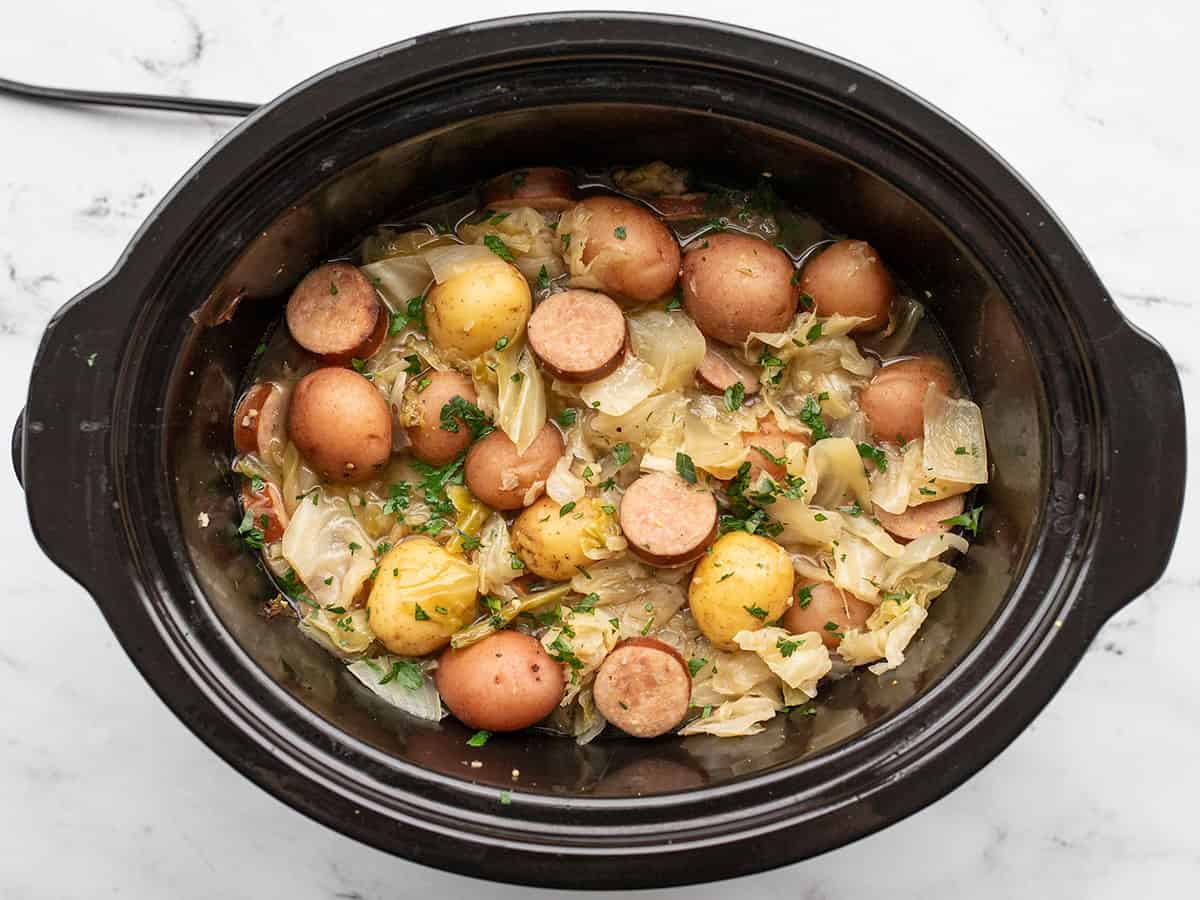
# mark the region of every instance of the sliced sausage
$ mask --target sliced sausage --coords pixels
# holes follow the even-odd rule
[[[696,375],[702,385],[721,394],[738,382],[742,383],[745,397],[758,392],[760,386],[758,377],[750,368],[720,349],[711,342],[707,342],[706,353],[696,371]]]
[[[327,480],[361,481],[379,472],[390,459],[392,440],[392,420],[389,406],[382,394],[366,378],[347,368],[327,367],[310,373],[300,380],[294,389],[288,412],[288,431],[293,442],[307,461]]]
[[[388,317],[371,282],[357,267],[345,262],[332,262],[318,267],[305,276],[293,291],[287,305],[286,321],[293,339],[303,348],[321,357],[323,361],[333,365],[344,364],[354,358],[365,359],[377,350],[386,334]]]
[[[847,631],[851,629],[863,629],[867,620],[875,610],[874,606],[826,582],[800,585],[794,602],[781,619],[782,626],[791,634],[802,634],[815,631],[821,635],[822,642],[829,648],[836,648]]]
[[[924,436],[923,404],[926,391],[931,383],[943,393],[950,393],[953,387],[954,379],[947,365],[938,358],[931,356],[918,356],[885,364],[859,394],[859,405],[869,420],[874,436],[880,441],[905,443]]]
[[[642,738],[653,738],[669,732],[681,722],[686,714],[691,696],[692,680],[686,663],[677,651],[656,638],[639,637],[622,640],[604,660],[597,673],[593,688],[593,696],[597,709],[606,720],[631,736]]]
[[[733,232],[724,232],[690,243],[682,265],[683,305],[705,336],[732,345],[742,345],[751,332],[780,332],[785,330],[797,311],[799,296],[792,261],[785,253],[761,239]]]
[[[468,453],[465,465],[465,480],[472,493],[487,506],[500,510],[516,510],[533,501],[541,492],[552,470],[564,451],[564,445],[561,435],[554,425],[547,422],[523,454],[518,454],[514,443],[500,430],[493,431],[477,442]]]
[[[749,474],[750,481],[752,485],[764,471],[776,482],[781,484],[785,482],[787,474],[786,465],[775,461],[785,458],[787,445],[793,443],[809,444],[809,438],[786,432],[780,428],[773,414],[769,414],[759,421],[759,430],[755,432],[742,432],[743,443],[750,448],[748,458],[751,463]]]
[[[947,533],[953,526],[944,524],[944,520],[953,518],[962,514],[965,508],[965,495],[962,494],[908,508],[903,514],[893,514],[875,506],[874,515],[882,527],[892,534],[898,541],[905,543],[927,534]]]
[[[891,305],[896,292],[894,281],[874,248],[864,241],[845,240],[833,243],[805,265],[800,280],[801,289],[814,299],[816,312],[821,316],[841,315],[867,318],[853,328],[854,332],[874,332],[884,328],[888,323]]]
[[[250,513],[255,527],[264,531],[264,540],[268,543],[281,540],[290,520],[279,489],[272,482],[264,482],[263,489],[257,492],[253,491],[249,482],[243,482],[241,489],[243,507],[246,512]]]
[[[587,214],[586,237],[580,259],[607,292],[639,301],[653,300],[667,295],[679,277],[680,251],[676,238],[657,216],[644,206],[620,197],[605,195],[587,198],[578,205]],[[560,237],[569,248],[571,237],[560,230]]]
[[[472,380],[463,374],[449,371],[430,371],[412,380],[406,388],[402,414],[413,455],[431,465],[442,466],[454,459],[467,448],[471,440],[471,430],[457,417],[458,431],[452,431],[442,427],[442,408],[457,396],[474,405],[478,398]]]
[[[616,369],[623,358],[628,339],[626,320],[619,306],[605,294],[584,290],[570,290],[551,295],[536,308],[528,322],[527,333],[530,345],[547,370],[562,382],[585,383],[601,379]]]
[[[274,441],[282,441],[285,429],[285,405],[283,389],[270,382],[260,382],[250,388],[240,402],[235,413],[234,430],[235,450],[241,454],[256,453],[268,459]]]
[[[717,505],[711,492],[668,473],[652,472],[641,476],[627,489],[621,501],[619,513],[619,523],[632,551],[649,564],[666,567],[682,565],[699,558],[717,533]]]
[[[484,197],[487,207],[499,210],[521,207],[531,207],[535,209],[561,211],[573,205],[574,186],[570,173],[563,169],[552,167],[533,167],[510,172],[492,179],[484,187]]]
[[[688,193],[677,195],[661,195],[648,198],[648,201],[666,221],[681,221],[692,219],[703,218],[706,213],[708,197],[707,193]]]

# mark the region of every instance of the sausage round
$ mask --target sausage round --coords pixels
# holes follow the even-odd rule
[[[873,514],[883,528],[893,535],[899,542],[906,543],[924,535],[948,532],[952,527],[943,521],[961,515],[965,508],[965,495],[960,494],[916,506],[909,507],[903,514],[893,514],[876,506]]]
[[[456,396],[473,404],[478,400],[472,379],[455,371],[431,371],[414,380],[406,389],[408,396],[404,405],[404,419],[413,455],[430,465],[441,466],[451,461],[466,449],[471,440],[470,430],[459,418],[457,433],[441,427],[442,408]]]
[[[235,414],[234,429],[235,450],[241,454],[256,453],[269,459],[273,442],[282,442],[285,430],[285,405],[283,389],[271,382],[260,382],[250,388],[239,403]]]
[[[647,636],[622,640],[604,660],[597,673],[593,688],[593,695],[597,710],[606,720],[633,737],[652,738],[669,732],[679,724],[686,714],[691,696],[692,680],[686,663],[677,651],[661,641]]]
[[[692,243],[683,259],[683,303],[685,309],[706,336],[727,344],[738,345],[744,343],[751,332],[780,332],[785,330],[796,312],[799,298],[792,261],[785,253],[763,240],[735,232],[722,232]]]
[[[383,468],[391,457],[392,423],[390,408],[383,396],[367,379],[352,370],[338,367],[316,369],[300,380],[293,391],[288,414],[288,429],[292,440],[306,460],[327,480],[359,481],[370,477]]]
[[[581,259],[607,291],[635,300],[648,301],[664,296],[671,290],[679,275],[680,251],[676,239],[659,218],[644,206],[620,197],[605,195],[587,198],[578,205],[589,214]]]
[[[574,187],[570,173],[563,169],[552,167],[533,167],[507,173],[492,179],[484,187],[484,197],[487,207],[499,210],[521,207],[531,207],[535,209],[561,211],[573,205]]]
[[[535,309],[527,324],[527,334],[530,345],[546,369],[562,382],[585,383],[601,379],[616,369],[622,360],[628,340],[627,325],[620,307],[606,295],[594,291],[569,290],[551,295]]]
[[[462,649],[449,649],[442,653],[434,674],[436,686],[447,707],[458,719],[469,727],[497,732],[518,730],[534,724],[549,715],[561,700],[564,687],[563,669],[534,637],[504,629]]]
[[[759,421],[759,430],[755,432],[742,432],[743,441],[749,449],[748,459],[752,465],[748,473],[752,485],[764,471],[776,482],[783,485],[787,476],[786,465],[774,461],[785,458],[787,444],[798,443],[809,444],[808,438],[782,431],[773,414],[769,414]],[[762,450],[767,451],[768,457]]]
[[[290,520],[279,489],[272,482],[265,482],[261,491],[254,492],[248,482],[243,482],[241,490],[244,511],[251,515],[253,527],[258,528],[264,532],[264,541],[268,543],[280,540]]]
[[[703,218],[706,213],[708,194],[704,193],[689,193],[673,195],[660,195],[648,198],[648,201],[666,221],[682,221]]]
[[[796,600],[782,617],[781,624],[790,634],[801,634],[814,631],[820,634],[823,643],[830,648],[836,648],[846,632],[852,629],[863,629],[867,620],[875,610],[874,606],[826,582],[805,584],[798,589]]]
[[[388,317],[371,282],[356,266],[345,262],[334,262],[321,265],[306,275],[294,289],[287,303],[286,321],[293,339],[303,348],[317,355],[329,364],[343,364],[354,358],[365,359],[377,350],[386,334]]]
[[[738,382],[742,383],[744,390],[744,396],[750,396],[758,392],[760,386],[758,377],[751,369],[716,347],[710,342],[706,342],[706,352],[696,371],[696,375],[702,386],[721,394]]]
[[[952,390],[954,380],[948,367],[940,359],[930,356],[919,356],[885,364],[859,394],[859,404],[869,421],[876,440],[904,443],[924,436],[923,402],[927,388],[932,383],[938,390],[948,393]]]
[[[705,547],[715,538],[717,526],[717,505],[711,492],[688,483],[676,476],[660,472],[652,472],[641,476],[627,489],[621,501],[619,512],[619,523],[632,551],[648,563],[658,566],[678,566],[693,561],[704,553]]]
[[[833,243],[805,265],[800,280],[800,289],[813,298],[816,311],[820,316],[840,315],[867,318],[851,330],[857,332],[876,332],[887,325],[892,301],[896,292],[894,281],[874,248],[864,241],[845,240]]]
[[[493,431],[477,442],[468,453],[465,465],[465,480],[472,493],[487,506],[500,510],[515,510],[523,507],[531,490],[536,498],[545,482],[564,451],[564,445],[560,432],[548,421],[523,454],[518,454],[514,443],[500,430]]]

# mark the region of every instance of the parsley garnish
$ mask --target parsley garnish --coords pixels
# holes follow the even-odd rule
[[[431,619],[418,603],[414,603],[414,617],[416,621],[428,621]]]
[[[957,516],[943,520],[940,523],[952,526],[961,526],[973,535],[977,535],[980,515],[983,509],[983,506],[978,506]]]
[[[559,516],[561,518],[565,516],[576,508],[576,501],[569,501],[560,507]]]
[[[262,550],[265,544],[265,530],[268,518],[265,514],[261,516],[262,527],[257,527],[253,514],[247,510],[237,530],[237,534],[248,548],[256,550]]]
[[[539,290],[545,291],[549,289],[550,285],[550,278],[545,265],[542,265],[537,276],[537,283],[536,285]]]
[[[675,463],[676,469],[681,478],[691,484],[697,483],[697,477],[694,463],[690,456],[682,452],[677,452],[675,458]]]
[[[559,412],[555,418],[558,423],[564,427],[569,427],[575,423],[577,416],[577,410],[573,408],[565,408]]]
[[[382,509],[385,514],[402,515],[402,511],[408,507],[411,499],[411,485],[407,482],[400,482],[389,485],[389,497],[384,503]]]
[[[768,611],[760,607],[756,603],[748,606],[743,606],[743,609],[748,613],[757,619],[761,620],[765,620],[768,615]]]
[[[673,291],[670,299],[665,306],[665,310],[669,312],[677,310],[682,308],[683,298],[683,294],[682,285],[677,283]]]
[[[484,236],[484,245],[502,260],[509,263],[514,262],[514,258],[511,252],[507,246],[498,236],[488,234]]]
[[[623,466],[629,462],[632,456],[632,452],[629,443],[622,442],[613,447],[612,454],[614,459],[619,467]]]
[[[467,740],[466,744],[471,747],[476,748],[484,746],[491,736],[491,732],[484,730],[478,730]]]
[[[625,226],[619,226],[614,229],[614,235],[617,239],[621,240],[625,240],[627,236]]]
[[[420,688],[424,681],[424,676],[419,666],[410,660],[399,660],[393,662],[391,669],[378,683],[382,685],[394,681],[408,690],[415,690]]]
[[[491,421],[479,407],[456,394],[446,403],[442,407],[440,413],[440,426],[442,430],[458,434],[460,421],[469,428],[472,440],[476,440],[494,430]]]
[[[745,392],[745,387],[743,383],[739,381],[724,390],[724,404],[727,410],[731,412],[736,412],[741,406],[744,400]]]
[[[821,409],[819,400],[810,395],[806,399],[799,413],[799,417],[804,424],[810,428],[814,443],[827,438],[831,436],[821,416]]]
[[[887,468],[887,458],[885,452],[869,444],[860,442],[857,446],[858,452],[861,458],[871,460],[880,472],[886,472]]]
[[[688,660],[687,664],[690,675],[694,678],[699,671],[708,663],[708,660],[704,658],[697,658],[693,657]]]
[[[592,592],[585,596],[583,600],[578,603],[574,608],[576,612],[591,612],[599,601],[600,599],[598,594]]]
[[[804,644],[804,639],[794,640],[790,640],[780,637],[777,641],[776,646],[782,657],[787,658],[791,656],[798,648]]]

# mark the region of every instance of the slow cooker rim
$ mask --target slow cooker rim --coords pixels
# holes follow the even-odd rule
[[[288,93],[273,103],[263,112],[256,115],[256,119],[261,116],[266,116],[290,103],[295,105],[300,97],[305,94],[308,85],[323,84],[325,80],[375,58],[381,58],[387,55],[401,52],[415,42],[408,42],[362,59],[353,61],[336,68],[332,73],[326,73]],[[204,174],[204,166],[209,162],[210,158],[223,151],[228,152],[235,142],[232,138],[227,138],[186,177],[179,187],[164,202],[159,209],[143,229],[118,267],[114,279],[120,279],[122,269],[137,251],[139,242],[145,239],[148,231],[156,225],[159,212],[167,208],[170,203],[175,201],[176,195],[182,192],[191,178],[198,177]],[[559,17],[551,16],[549,17],[534,17],[530,19],[514,20],[502,20],[498,22],[486,23],[486,27],[472,26],[462,30],[457,29],[416,40],[422,44],[427,44],[439,38],[444,39],[459,35],[461,31],[469,31],[475,34],[483,33],[491,29],[501,31],[505,28],[522,23],[532,22],[536,24],[552,24],[566,19],[576,21],[589,21],[589,27],[595,28],[597,24],[586,16],[577,16]],[[705,37],[713,38],[714,34],[719,35],[734,35],[740,39],[748,37],[754,40],[761,40],[762,36],[739,29],[728,29],[700,24],[695,21],[687,21],[686,28],[699,28]],[[834,61],[848,71],[862,79],[873,79],[880,81],[879,77],[840,61]],[[1076,649],[1084,643],[1090,636],[1089,629],[1086,622],[1083,628],[1073,632],[1074,641],[1072,643],[1076,644]],[[808,51],[772,38],[767,38],[777,46],[781,46],[792,53],[798,53],[802,55]],[[650,17],[622,16],[617,18],[629,21],[643,22],[647,20],[659,23],[664,17]],[[904,94],[910,102],[915,101],[923,107],[927,113],[938,114],[927,106],[921,101],[917,101],[909,95]],[[680,23],[676,20],[667,20],[666,25],[671,28],[685,28],[684,23]],[[249,122],[234,133],[243,136],[254,122]],[[1078,254],[1064,234],[1056,235],[1066,241],[1068,251]],[[828,62],[834,59],[816,50],[815,55]],[[146,673],[149,681],[159,690],[159,685],[150,677],[150,673]],[[944,120],[951,130],[957,127],[948,120]],[[1091,279],[1097,289],[1102,290],[1091,274]],[[1085,274],[1090,275],[1090,269],[1083,263]],[[1048,211],[1041,205],[1040,209],[1050,218]],[[598,801],[602,803],[610,803],[613,801]],[[1073,657],[1074,653],[1069,653],[1067,657]],[[1061,671],[1061,676],[1065,677],[1065,671]],[[1029,658],[1036,663],[1036,657]],[[988,752],[987,759],[991,756],[992,752]],[[169,699],[168,704],[175,706]],[[31,390],[31,402],[34,397]],[[1014,736],[1018,729],[1013,729]],[[891,87],[885,83],[884,87]],[[606,20],[614,17],[605,17]],[[312,813],[311,809],[305,811]],[[1020,727],[1024,726],[1023,720]],[[1070,664],[1073,665],[1073,658]],[[1064,668],[1069,669],[1070,665]],[[308,104],[310,109],[312,104]],[[1054,224],[1057,229],[1057,223]],[[1036,201],[1036,197],[1032,198]]]

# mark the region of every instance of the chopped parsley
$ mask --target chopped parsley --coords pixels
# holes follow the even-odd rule
[[[745,394],[745,385],[740,380],[724,390],[724,404],[727,410],[731,412],[736,412],[741,406],[744,400]]]
[[[797,598],[798,606],[802,609],[806,608],[810,605],[812,598],[812,585],[801,587],[797,594]]]
[[[857,444],[858,452],[861,458],[872,461],[880,472],[887,472],[887,458],[885,452],[879,449],[870,444],[861,442]]]
[[[671,296],[664,309],[669,312],[681,309],[683,300],[683,292],[681,284],[676,284]]]
[[[555,417],[557,422],[564,427],[569,427],[575,423],[577,416],[577,410],[573,408],[568,407],[559,412]]]
[[[943,520],[940,523],[952,526],[961,526],[973,535],[977,535],[978,531],[980,515],[983,509],[983,506],[978,506],[957,516]]]
[[[423,610],[419,603],[414,603],[414,617],[416,621],[429,621],[430,619],[429,615]]]
[[[806,399],[799,413],[800,420],[811,430],[814,443],[832,436],[822,419],[820,401],[810,394]]]
[[[578,658],[570,644],[565,638],[563,633],[560,633],[547,649],[551,657],[557,661],[566,665],[573,670],[578,670],[584,667],[584,662]]]
[[[756,445],[752,445],[752,449],[756,451],[771,463],[778,466],[786,466],[788,460],[784,457],[774,455],[764,447]]]
[[[621,240],[625,240],[627,236],[626,230],[624,226],[619,226],[614,229],[614,235],[617,239]]]
[[[760,620],[765,620],[768,615],[768,611],[760,607],[756,603],[748,606],[743,606],[743,609],[752,616]]]
[[[629,462],[632,456],[632,452],[629,443],[622,442],[613,447],[612,454],[614,459],[619,467],[623,466]]]
[[[408,508],[411,498],[411,485],[407,482],[400,482],[389,485],[389,497],[383,504],[382,510],[385,514],[402,515],[404,510]]]
[[[599,601],[599,595],[593,592],[585,596],[583,600],[578,603],[573,609],[577,612],[591,612]]]
[[[487,416],[479,407],[458,395],[454,395],[449,401],[442,406],[440,413],[440,426],[442,430],[458,434],[460,422],[466,425],[470,431],[472,440],[476,440],[494,430],[491,420]]]
[[[329,285],[329,291],[331,295],[338,295],[338,289],[335,282],[331,281]]]
[[[694,484],[698,481],[694,463],[690,456],[682,452],[677,452],[675,458],[675,465],[678,473],[687,483]]]
[[[708,660],[704,658],[699,658],[691,657],[687,662],[688,669],[691,676],[694,678],[699,671],[708,663]]]
[[[542,265],[537,275],[537,280],[536,285],[539,290],[545,291],[549,289],[550,285],[550,277],[546,268],[545,265]]]
[[[514,570],[521,570],[525,568],[525,565],[518,555],[514,552],[510,552],[510,567]]]
[[[498,226],[500,224],[512,214],[509,212],[501,212],[488,219],[488,223],[494,226]]]
[[[411,660],[398,660],[393,662],[391,669],[378,683],[384,685],[394,681],[402,687],[412,691],[420,688],[424,682],[424,676],[419,666]]]
[[[491,736],[491,732],[484,730],[478,730],[466,742],[467,746],[478,748],[484,746],[488,741]]]
[[[508,345],[510,341],[508,336],[501,336],[496,342],[494,346],[496,351],[503,351]]]
[[[782,657],[788,658],[800,647],[805,643],[804,639],[792,640],[781,637],[777,640],[776,646]]]
[[[515,261],[511,252],[505,243],[498,236],[489,234],[484,236],[484,245],[503,261],[510,263]]]
[[[923,496],[936,496],[938,491],[922,486],[918,488],[919,495],[920,494]]]
[[[569,501],[560,507],[559,514],[560,518],[564,517],[576,508],[576,501]]]
[[[237,535],[249,549],[260,550],[265,546],[265,533],[269,517],[264,513],[258,521],[262,527],[257,526],[253,513],[247,510],[237,530]]]

